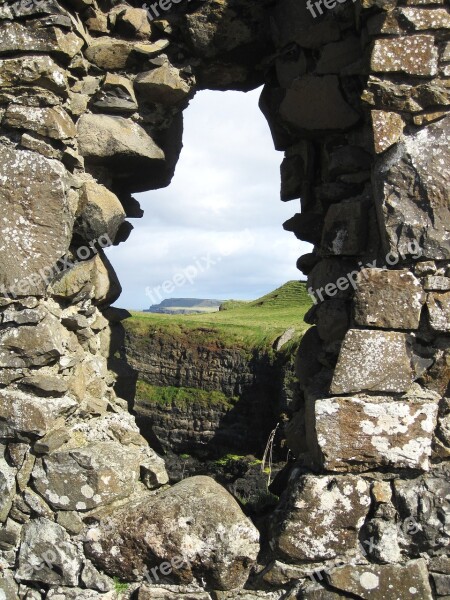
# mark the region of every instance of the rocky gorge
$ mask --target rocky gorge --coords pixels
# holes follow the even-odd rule
[[[109,0],[0,1],[0,195],[2,202],[0,261],[0,599],[105,600],[132,597],[141,600],[244,600],[425,599],[450,597],[449,516],[450,405],[449,401],[450,279],[449,194],[450,12],[444,0],[361,0],[336,5],[315,17],[298,0],[217,0],[169,3],[153,21],[138,3]],[[263,85],[260,106],[269,123],[276,149],[285,153],[281,166],[281,200],[300,201],[300,209],[283,227],[314,245],[314,251],[297,261],[312,291],[321,290],[322,298],[306,316],[312,326],[301,340],[295,363],[302,393],[287,429],[287,443],[296,460],[288,472],[281,500],[259,531],[225,489],[208,477],[192,477],[170,487],[164,462],[141,434],[120,387],[115,345],[123,334],[121,312],[111,308],[121,287],[103,251],[105,236],[114,244],[125,242],[142,211],[131,194],[169,185],[182,147],[182,112],[194,94],[204,89],[247,91]]]
[[[129,367],[127,388],[131,390],[134,411],[142,434],[149,439],[152,446],[163,452],[187,453],[205,457],[218,458],[227,453],[252,453],[262,456],[269,436],[283,415],[293,411],[298,403],[298,385],[295,375],[294,363],[295,345],[282,352],[267,348],[222,347],[218,333],[216,342],[203,344],[184,336],[170,336],[164,330],[145,337],[125,322],[124,356]],[[174,389],[185,391],[166,403],[161,395],[154,392]],[[132,386],[137,377],[136,391]]]

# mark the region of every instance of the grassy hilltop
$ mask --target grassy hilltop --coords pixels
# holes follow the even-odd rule
[[[164,336],[188,339],[191,344],[209,344],[248,348],[271,346],[275,340],[289,328],[295,329],[294,341],[300,337],[308,327],[303,321],[303,317],[312,304],[304,282],[290,281],[281,287],[254,301],[224,301],[221,312],[189,315],[172,315],[138,312],[132,312],[132,318],[125,321],[124,324],[127,330],[141,336],[158,334]]]

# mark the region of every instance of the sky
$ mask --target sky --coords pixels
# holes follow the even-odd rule
[[[267,123],[258,106],[260,90],[247,93],[202,91],[197,94],[184,114],[184,145],[172,184],[167,188],[135,195],[145,212],[143,219],[131,219],[134,229],[126,242],[106,250],[124,290],[115,305],[131,309],[142,310],[166,298],[256,299],[289,280],[304,278],[295,265],[297,258],[310,250],[310,246],[297,240],[293,234],[283,230],[282,223],[299,211],[299,201],[281,202],[279,194],[280,180],[279,168],[284,154],[275,150]]]

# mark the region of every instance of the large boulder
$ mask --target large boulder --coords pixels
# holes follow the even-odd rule
[[[188,583],[201,576],[210,585],[216,589],[231,589],[243,586],[259,551],[259,536],[257,530],[242,512],[237,503],[225,489],[208,477],[199,476],[187,479],[154,496],[147,496],[139,502],[113,513],[87,534],[86,550],[93,562],[108,574],[130,581],[136,578],[136,574],[147,573],[155,584],[169,576],[171,580]]]

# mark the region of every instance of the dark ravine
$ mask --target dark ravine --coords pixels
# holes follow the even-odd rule
[[[178,340],[157,333],[143,337],[135,332],[126,330],[124,348],[128,364],[135,370],[138,382],[134,408],[142,434],[164,452],[186,453],[205,458],[217,458],[228,453],[246,453],[262,456],[270,433],[280,421],[285,420],[298,407],[298,385],[294,371],[295,345],[286,350],[275,351],[271,348],[229,348],[211,344],[202,346],[190,343],[188,336]],[[146,384],[157,387],[189,388],[187,400],[163,402],[150,399]]]

